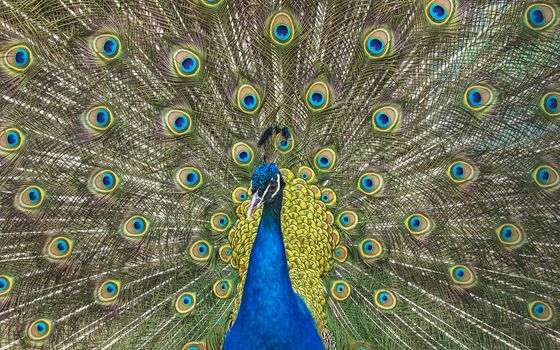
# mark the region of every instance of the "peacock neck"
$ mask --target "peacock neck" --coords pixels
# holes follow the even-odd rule
[[[281,228],[282,190],[275,199],[275,201],[264,204],[260,222],[250,257],[239,314],[262,313],[264,309],[273,312],[279,312],[297,307],[297,300],[293,291],[289,274]]]

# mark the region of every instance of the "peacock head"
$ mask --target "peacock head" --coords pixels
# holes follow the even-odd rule
[[[275,163],[265,163],[258,166],[253,173],[251,180],[252,195],[248,210],[248,218],[250,218],[256,209],[265,203],[273,202],[281,192],[283,190],[284,184],[280,170]]]

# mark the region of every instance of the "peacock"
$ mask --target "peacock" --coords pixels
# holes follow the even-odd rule
[[[370,349],[560,349],[560,111],[560,2],[547,0],[1,0],[0,9],[0,349],[180,349],[184,350],[289,349],[365,350]]]

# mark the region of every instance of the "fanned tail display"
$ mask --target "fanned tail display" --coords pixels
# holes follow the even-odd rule
[[[558,316],[560,281],[560,57],[559,2],[554,0],[354,0],[187,0],[183,1],[55,0],[4,0],[0,4],[0,348],[97,349],[280,349],[552,349],[560,347]]]

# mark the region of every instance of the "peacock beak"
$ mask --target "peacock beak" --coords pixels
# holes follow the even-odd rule
[[[262,205],[264,197],[264,194],[263,196],[259,196],[258,192],[256,192],[252,195],[250,203],[248,207],[247,216],[248,220],[252,216],[255,210]]]

